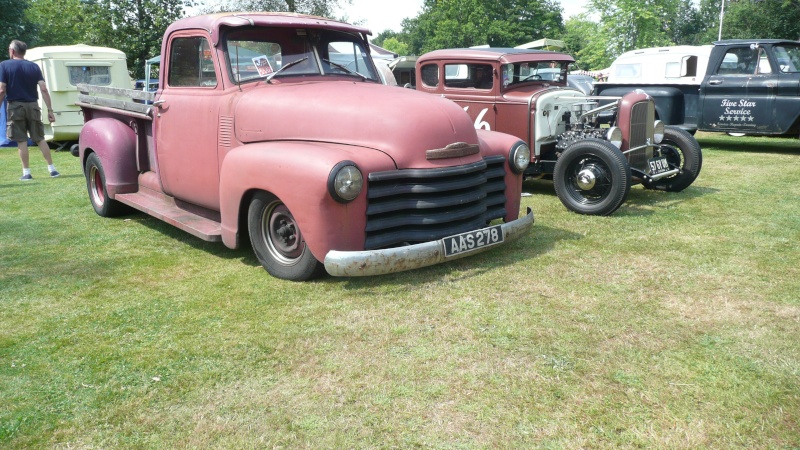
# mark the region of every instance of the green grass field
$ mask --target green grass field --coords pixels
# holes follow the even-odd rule
[[[143,214],[104,220],[90,206],[78,161],[67,153],[53,154],[62,178],[50,179],[37,149],[31,151],[34,180],[23,184],[16,149],[0,149],[0,448],[148,448],[431,448],[454,449],[515,448],[800,448],[800,141],[697,133],[704,152],[703,171],[695,184],[682,193],[651,192],[634,186],[625,204],[611,217],[586,217],[567,212],[547,181],[526,181],[522,207],[532,207],[538,219],[531,235],[501,249],[431,268],[387,276],[292,283],[269,277],[248,249],[235,250],[204,242]]]

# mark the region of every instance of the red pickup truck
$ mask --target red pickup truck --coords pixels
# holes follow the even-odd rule
[[[335,277],[382,274],[431,265],[489,249],[515,239],[529,231],[534,221],[532,212],[519,216],[522,174],[529,164],[529,147],[519,139],[502,133],[476,131],[466,112],[448,100],[381,84],[368,50],[367,29],[313,16],[265,13],[223,14],[185,18],[169,26],[163,40],[159,91],[155,93],[82,85],[78,103],[86,117],[78,146],[91,204],[100,216],[120,215],[128,206],[150,214],[201,238],[235,248],[248,239],[260,263],[274,276],[291,280],[307,280],[326,271]]]
[[[453,100],[468,112],[476,128],[505,132],[526,140],[532,152],[532,161],[524,174],[531,177],[552,177],[558,197],[568,209],[582,214],[605,215],[613,213],[625,200],[632,184],[640,183],[649,188],[678,192],[691,185],[700,172],[702,160],[701,149],[694,137],[677,127],[666,126],[656,118],[653,99],[645,93],[634,92],[622,97],[594,97],[567,86],[568,67],[574,60],[569,55],[546,51],[498,48],[479,49],[450,49],[431,52],[417,58],[417,90]]]

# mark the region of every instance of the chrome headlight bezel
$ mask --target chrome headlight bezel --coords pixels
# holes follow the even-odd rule
[[[607,140],[618,149],[621,149],[623,140],[623,135],[621,129],[617,127],[610,127],[606,135]]]
[[[654,123],[654,144],[660,144],[663,140],[665,136],[665,124],[660,120],[656,120]]]
[[[530,163],[531,155],[531,151],[527,144],[521,141],[519,141],[513,145],[509,153],[509,158],[508,162],[511,169],[515,174],[521,174],[526,170]]]
[[[363,175],[357,165],[352,161],[342,161],[334,166],[329,174],[328,183],[328,189],[329,193],[333,199],[340,203],[348,203],[356,199],[363,189],[364,181]]]

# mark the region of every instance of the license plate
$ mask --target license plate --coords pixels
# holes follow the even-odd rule
[[[663,157],[658,157],[652,158],[648,160],[649,168],[649,175],[657,175],[668,171],[670,168],[666,157],[662,156]]]
[[[503,231],[500,225],[490,227],[447,237],[442,240],[445,247],[445,257],[448,257],[476,250],[480,248],[502,243],[504,239]]]

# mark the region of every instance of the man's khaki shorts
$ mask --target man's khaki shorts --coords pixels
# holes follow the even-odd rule
[[[41,110],[37,102],[9,102],[7,112],[7,138],[16,142],[27,141],[29,132],[31,140],[37,143],[44,139],[44,128],[41,119]]]

